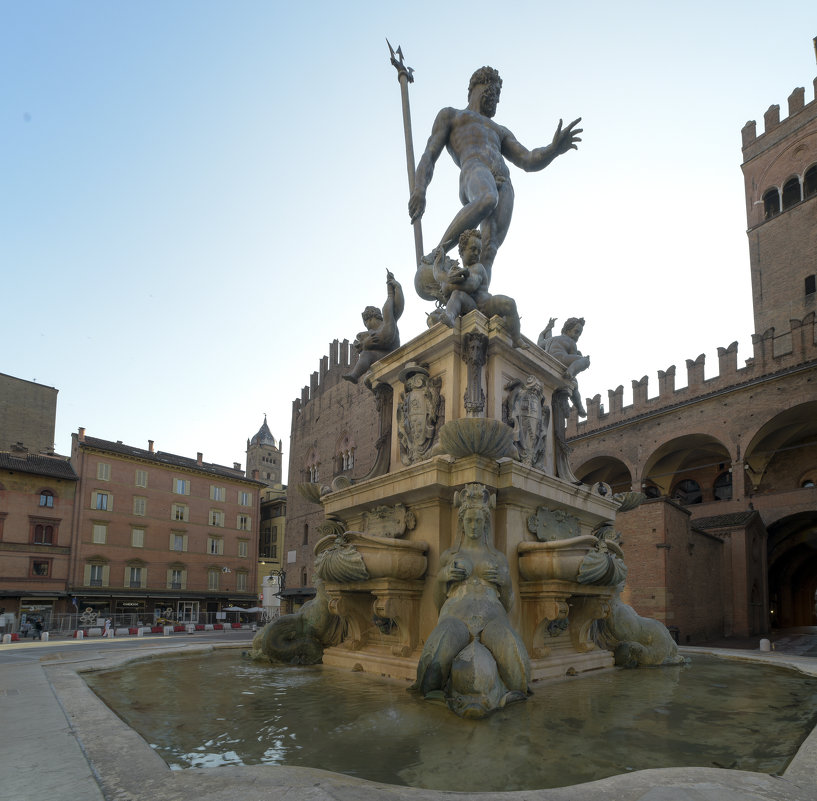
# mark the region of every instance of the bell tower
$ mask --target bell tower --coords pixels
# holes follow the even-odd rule
[[[259,430],[247,443],[247,477],[253,477],[253,471],[258,470],[257,478],[269,486],[280,485],[282,476],[282,460],[281,441],[277,443],[268,426],[266,416]]]
[[[771,105],[764,115],[764,131],[758,136],[755,121],[748,121],[742,130],[744,177],[754,314],[755,335],[762,335],[774,327],[775,352],[786,352],[785,339],[791,336],[790,320],[801,320],[817,308],[817,116],[817,79],[815,79],[812,99],[806,104],[804,87],[795,88],[788,99],[788,116],[781,121],[779,105]]]

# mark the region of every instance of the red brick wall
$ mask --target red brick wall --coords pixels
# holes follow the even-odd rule
[[[690,530],[690,516],[688,511],[667,500],[658,499],[646,502],[636,509],[616,516],[616,526],[622,535],[622,546],[628,570],[627,585],[621,598],[640,614],[679,628],[680,643],[700,641],[723,635],[724,610],[721,583],[723,545],[718,539]]]
[[[364,476],[373,466],[376,452],[375,444],[379,434],[379,414],[376,408],[374,394],[362,384],[355,385],[341,378],[349,369],[348,343],[334,343],[330,347],[331,359],[322,358],[320,372],[313,375],[311,384],[293,405],[287,499],[287,516],[284,555],[287,588],[314,587],[313,566],[315,544],[320,537],[316,527],[325,519],[321,507],[306,500],[297,489],[297,485],[309,481],[308,467],[310,454],[316,453],[319,473],[318,483],[329,486],[333,478],[341,473],[352,478]],[[337,455],[339,441],[347,435],[354,448],[354,469],[342,471]],[[307,543],[304,542],[304,527],[308,527]],[[307,572],[305,584],[302,577],[304,567]]]

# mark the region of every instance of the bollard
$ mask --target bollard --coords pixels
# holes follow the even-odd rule
[[[137,631],[137,637],[143,637],[144,635],[144,627],[139,627]]]
[[[2,640],[3,644],[7,644],[11,643],[11,639],[12,639],[10,634],[4,634],[2,638]]]
[[[163,636],[167,636],[173,633],[173,626],[170,626],[166,625],[164,626],[163,627]]]
[[[186,632],[189,634],[193,634],[195,631],[195,624],[187,624],[186,627]]]
[[[771,652],[771,644],[769,639],[764,638],[760,640],[759,649],[762,652]]]
[[[45,642],[49,641],[49,632],[47,631],[43,631],[41,636],[41,640]]]
[[[83,639],[84,637],[84,632],[81,628],[75,632],[75,638],[78,639]]]

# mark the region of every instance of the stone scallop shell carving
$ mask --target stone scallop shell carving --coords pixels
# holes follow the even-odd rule
[[[512,454],[513,431],[510,427],[499,421],[486,418],[461,418],[447,422],[440,430],[438,443],[433,453],[446,454],[459,458],[475,455],[481,455],[495,460]]]

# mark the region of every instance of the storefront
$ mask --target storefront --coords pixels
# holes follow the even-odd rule
[[[22,598],[20,603],[19,626],[26,622],[34,623],[35,620],[40,620],[45,630],[51,629],[54,610],[54,601],[34,598]]]

